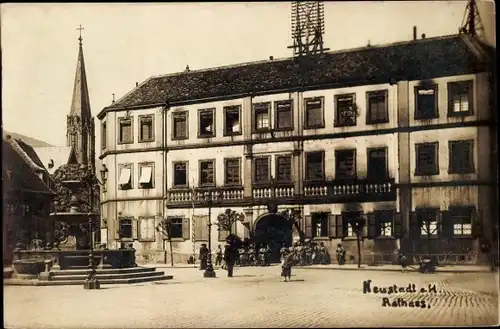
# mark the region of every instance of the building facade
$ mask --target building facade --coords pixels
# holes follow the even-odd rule
[[[101,127],[101,161],[109,170],[106,187],[101,196],[102,211],[101,238],[113,248],[124,242],[132,243],[141,261],[163,261],[166,247],[163,237],[154,229],[163,217],[170,217],[173,223],[172,238],[176,261],[185,261],[211,235],[213,248],[228,235],[214,225],[208,233],[208,221],[215,223],[217,215],[228,208],[245,214],[245,223],[237,222],[232,232],[246,238],[266,212],[270,199],[275,200],[279,210],[299,207],[303,216],[299,225],[308,237],[323,242],[333,255],[337,243],[342,243],[350,255],[356,256],[356,237],[348,219],[360,217],[366,220],[361,244],[364,261],[389,255],[399,248],[410,254],[435,253],[478,253],[480,238],[488,238],[497,209],[491,207],[496,179],[491,149],[496,149],[492,112],[492,75],[488,65],[489,49],[479,41],[465,34],[322,54],[312,57],[268,61],[152,77],[98,114]],[[212,194],[211,207],[207,206],[206,193]]]

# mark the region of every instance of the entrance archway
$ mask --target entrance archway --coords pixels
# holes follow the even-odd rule
[[[283,247],[290,247],[293,241],[292,232],[292,227],[289,222],[280,213],[268,213],[259,217],[254,224],[254,238],[256,247],[260,248],[269,246],[271,250],[270,261],[274,263],[280,261],[280,249]]]

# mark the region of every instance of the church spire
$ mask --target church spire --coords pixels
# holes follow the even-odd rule
[[[67,118],[67,145],[73,147],[79,163],[89,165],[94,169],[95,146],[94,123],[91,113],[90,101],[88,89],[82,43],[83,39],[81,34],[84,29],[80,24],[79,31],[79,49],[73,91],[70,113]]]

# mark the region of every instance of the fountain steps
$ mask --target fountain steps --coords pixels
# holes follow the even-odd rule
[[[128,268],[106,269],[96,269],[96,273],[99,275],[104,274],[114,274],[137,273],[142,273],[155,272],[155,268],[145,267],[134,267],[132,268]],[[82,269],[55,270],[50,271],[55,276],[81,275],[87,275],[90,271],[87,266],[86,268]]]
[[[151,272],[125,273],[113,274],[105,274],[97,273],[96,275],[99,280],[124,279],[131,279],[138,278],[155,277],[161,274],[162,276],[165,272],[157,272],[153,271]],[[58,281],[79,280],[85,280],[87,277],[87,275],[83,274],[81,275],[53,275],[50,277],[50,281]]]

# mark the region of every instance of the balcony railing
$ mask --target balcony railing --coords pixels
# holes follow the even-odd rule
[[[336,180],[316,182],[304,182],[302,193],[298,194],[292,183],[286,184],[280,184],[254,185],[252,189],[252,194],[248,196],[244,196],[244,190],[243,186],[208,188],[196,188],[192,190],[188,188],[168,190],[167,196],[169,205],[178,205],[203,204],[210,200],[214,203],[219,204],[223,204],[240,203],[251,204],[255,203],[260,204],[265,203],[274,198],[279,202],[308,203],[331,203],[354,202],[385,201],[396,200],[396,191],[394,179],[388,179],[377,181],[363,180]]]

